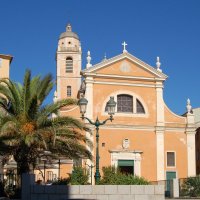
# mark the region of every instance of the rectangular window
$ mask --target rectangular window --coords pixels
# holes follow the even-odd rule
[[[67,86],[67,97],[71,97],[71,86]]]
[[[175,167],[175,152],[167,152],[167,166],[170,167]]]
[[[53,179],[53,172],[51,171],[47,171],[47,179],[48,181],[52,181]]]

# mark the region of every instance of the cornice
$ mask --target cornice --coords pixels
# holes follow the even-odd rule
[[[99,81],[95,81],[94,79],[93,83],[97,84],[108,85],[115,85],[126,86],[130,86],[143,87],[156,88],[156,85],[154,84],[141,84],[133,83],[129,83],[123,82],[125,83],[121,82],[113,82]]]
[[[186,131],[186,127],[170,127],[164,126],[160,127],[151,125],[132,125],[116,124],[106,124],[101,127],[101,129],[105,129],[110,130],[108,129],[117,130],[123,130],[121,129],[128,130],[133,130],[137,131],[135,130],[148,131],[153,132],[160,131],[169,132],[167,131],[178,132],[184,132]],[[192,131],[195,129],[188,129],[188,130]],[[89,123],[88,125],[90,125]]]
[[[91,73],[87,72],[83,74],[82,72],[82,74],[83,76],[90,77],[98,78],[113,79],[125,80],[124,79],[130,80],[134,80],[139,81],[139,80],[148,81],[158,81],[156,82],[160,81],[161,82],[165,80],[165,78],[161,78],[155,77],[153,78],[149,77],[131,76],[115,75],[111,74],[107,74]]]
[[[137,153],[141,154],[144,152],[140,150],[134,150],[120,149],[114,149],[112,150],[107,150],[111,153],[133,153],[137,154]]]

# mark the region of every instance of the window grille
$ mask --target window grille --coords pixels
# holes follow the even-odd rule
[[[175,153],[173,152],[167,152],[167,166],[170,167],[174,167],[175,165]]]
[[[117,98],[117,112],[133,112],[133,97],[129,95],[127,95],[121,94],[123,95],[118,95]]]
[[[144,108],[140,101],[137,99],[136,102],[136,107],[137,111],[135,112],[140,113],[145,113]]]
[[[71,97],[71,86],[67,86],[67,97]]]

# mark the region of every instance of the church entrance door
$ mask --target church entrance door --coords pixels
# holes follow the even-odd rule
[[[134,160],[118,160],[118,166],[121,172],[125,174],[134,174]]]

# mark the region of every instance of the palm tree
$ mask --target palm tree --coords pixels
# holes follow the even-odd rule
[[[76,119],[69,116],[65,117],[58,116],[54,118],[51,117],[53,113],[57,114],[62,107],[76,105],[77,101],[73,99],[64,99],[48,105],[44,105],[44,102],[47,96],[52,89],[53,85],[52,76],[47,74],[43,79],[39,75],[31,79],[31,72],[27,70],[24,77],[23,85],[19,84],[7,79],[0,79],[0,110],[1,108],[0,117],[0,153],[5,154],[12,155],[17,163],[18,171],[19,174],[30,172],[31,169],[35,167],[36,161],[45,150],[50,150],[53,154],[57,154],[71,158],[81,158],[79,157],[91,158],[91,153],[85,148],[85,143],[90,141],[82,134],[83,130],[88,130],[83,123]]]

